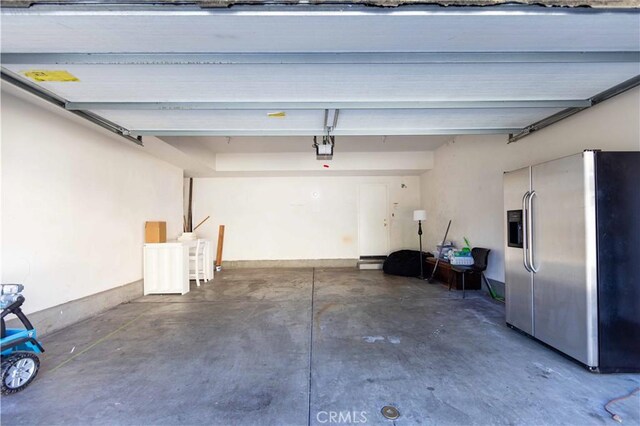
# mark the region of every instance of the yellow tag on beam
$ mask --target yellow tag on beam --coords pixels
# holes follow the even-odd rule
[[[79,81],[79,79],[67,71],[63,70],[30,70],[23,72],[25,76],[35,81],[40,82],[75,82]]]
[[[267,114],[268,117],[273,118],[283,118],[287,115],[286,114],[284,111],[280,111],[278,112],[271,112]]]

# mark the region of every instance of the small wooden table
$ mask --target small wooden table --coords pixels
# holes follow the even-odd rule
[[[435,278],[443,284],[447,286],[452,282],[452,288],[458,290],[462,290],[462,273],[451,269],[457,265],[451,265],[447,260],[440,259],[436,273]],[[480,274],[466,274],[465,283],[466,290],[480,290],[481,288]],[[428,257],[426,260],[426,276],[430,277],[436,262],[436,257]]]

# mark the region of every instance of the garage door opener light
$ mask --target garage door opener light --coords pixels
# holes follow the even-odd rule
[[[318,141],[317,136],[314,136],[314,140],[313,145],[316,151],[316,156],[317,160],[332,160],[333,154],[333,150],[335,143],[335,136],[331,135],[324,135],[320,144]]]

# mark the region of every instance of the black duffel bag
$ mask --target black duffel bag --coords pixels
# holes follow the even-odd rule
[[[383,265],[383,271],[388,274],[410,277],[420,277],[420,252],[415,250],[401,250],[392,253],[388,256]],[[428,256],[432,258],[432,254],[423,252],[422,256],[423,266],[423,274],[426,274],[426,260]]]

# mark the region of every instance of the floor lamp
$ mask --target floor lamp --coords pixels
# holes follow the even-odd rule
[[[419,257],[420,261],[420,274],[419,278],[424,279],[423,271],[422,246],[422,234],[423,234],[421,225],[422,221],[426,220],[426,210],[415,210],[413,213],[413,220],[418,222],[419,247],[420,247]]]

